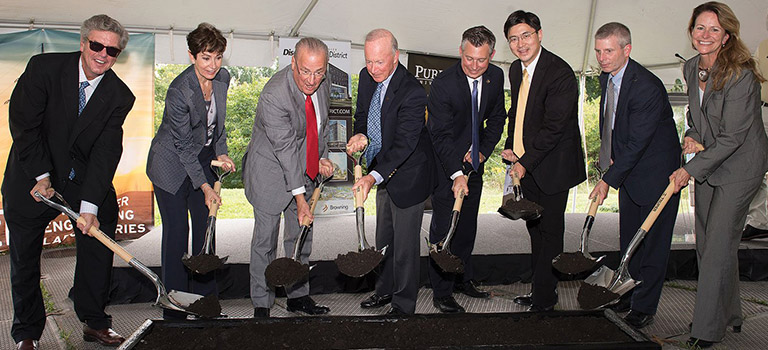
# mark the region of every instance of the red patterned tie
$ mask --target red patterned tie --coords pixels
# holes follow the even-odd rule
[[[309,177],[314,180],[318,173],[319,160],[318,139],[318,132],[316,116],[314,106],[310,96],[307,96],[305,101],[306,127],[306,172]]]

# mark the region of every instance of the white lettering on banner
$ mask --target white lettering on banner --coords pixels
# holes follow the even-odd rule
[[[415,77],[418,79],[423,79],[432,80],[443,70],[440,70],[432,68],[424,68],[423,66],[417,65],[415,66],[416,72]]]
[[[71,231],[74,229],[70,220],[65,219],[63,220],[54,220],[50,222],[46,228],[45,233],[50,233],[66,231]]]
[[[133,220],[135,216],[133,210],[129,209],[130,210],[123,210],[119,211],[118,216],[119,220]]]
[[[129,197],[128,196],[124,196],[117,199],[117,203],[119,207],[127,206],[129,201]]]
[[[136,224],[138,223],[129,223],[125,224],[118,224],[115,229],[116,234],[139,234],[147,232],[146,225],[142,223]]]

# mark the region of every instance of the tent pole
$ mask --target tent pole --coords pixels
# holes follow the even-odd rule
[[[304,22],[311,12],[316,4],[317,4],[318,0],[312,0],[300,17],[297,22],[293,27],[289,35],[290,37],[294,37],[298,35],[300,27],[302,26]]]

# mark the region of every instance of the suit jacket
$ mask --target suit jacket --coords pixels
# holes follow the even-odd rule
[[[68,185],[79,185],[79,198],[67,198],[74,205],[79,205],[79,200],[84,200],[101,207],[110,192],[114,193],[112,182],[122,151],[122,125],[135,100],[130,90],[111,69],[105,72],[102,79],[82,112],[78,117],[78,89],[80,52],[39,54],[31,58],[24,72],[18,80],[11,96],[9,110],[9,126],[13,140],[4,176],[2,192],[9,209],[16,210],[28,217],[37,217],[48,208],[44,203],[35,202],[29,192],[36,183],[36,177],[49,171],[53,187],[62,194]],[[76,177],[70,182],[68,177],[71,169],[75,170]]]
[[[170,83],[166,97],[163,118],[150,147],[147,164],[147,174],[153,184],[167,192],[175,194],[188,175],[194,187],[198,188],[207,182],[198,157],[207,140],[208,114],[199,81],[196,75],[194,65],[191,65]],[[226,69],[222,68],[213,79],[212,84],[216,110],[216,126],[211,145],[214,149],[216,156],[228,154],[225,125],[227,92],[231,76]]]
[[[681,149],[673,114],[666,90],[660,79],[634,60],[629,59],[621,83],[612,135],[612,158],[614,162],[603,176],[603,180],[614,188],[624,187],[632,199],[640,205],[648,205],[654,203],[669,183],[669,175],[680,166]],[[599,78],[602,93],[600,107],[600,131],[603,127],[605,99],[609,73],[603,73]]]
[[[442,167],[438,167],[438,182],[450,181],[450,176],[456,172],[463,169],[463,158],[472,145],[472,114],[471,91],[466,74],[462,71],[461,62],[457,63],[442,72],[433,80],[428,101],[428,107],[429,115],[427,123],[437,158]],[[482,90],[480,100],[479,116],[480,120],[480,145],[479,150],[486,158],[490,156],[501,136],[506,116],[503,87],[504,83],[503,71],[493,64],[489,64],[488,68],[481,78]],[[481,163],[477,172],[482,176],[484,163]],[[466,170],[472,169],[470,164]]]
[[[546,194],[553,194],[567,190],[585,180],[586,176],[581,139],[578,123],[578,88],[575,74],[566,62],[542,47],[540,56],[531,81],[523,126],[523,143],[526,153],[518,160],[526,169],[527,176],[531,176],[540,189]],[[513,149],[514,133],[518,93],[522,79],[521,61],[517,60],[512,63],[509,73],[512,101],[509,114],[508,137],[505,144],[505,149]]]
[[[291,191],[306,184],[306,129],[305,96],[296,84],[290,65],[275,74],[267,83],[261,93],[257,107],[252,135],[243,162],[243,178],[246,196],[254,208],[276,215],[283,211],[293,198]],[[319,154],[321,158],[327,158],[328,119],[330,91],[329,78],[325,78],[316,92],[320,117],[320,130],[318,134]]]
[[[401,208],[409,207],[426,200],[433,188],[434,158],[430,138],[425,124],[426,96],[424,89],[414,76],[407,71],[405,67],[398,63],[388,86],[381,108],[382,149],[369,164],[368,171],[377,171],[385,180],[378,186],[386,188],[394,203]],[[367,119],[371,101],[377,84],[364,67],[360,73],[354,128],[354,133],[367,134]]]
[[[729,80],[721,91],[713,91],[711,83],[707,85],[703,95],[703,102],[699,105],[699,90],[697,73],[700,55],[686,61],[684,75],[688,84],[689,110],[687,118],[690,129],[685,133],[706,147],[704,151],[700,152],[683,167],[699,182],[707,182],[713,186],[739,182],[764,175],[768,167],[768,143],[761,118],[760,93],[760,86],[753,73],[747,69],[742,69],[740,75]]]

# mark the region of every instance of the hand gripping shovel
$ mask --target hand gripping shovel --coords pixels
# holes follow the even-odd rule
[[[446,272],[459,274],[464,272],[463,263],[460,258],[454,255],[450,251],[450,243],[455,233],[458,223],[462,205],[465,195],[464,191],[461,191],[454,202],[449,229],[447,235],[442,241],[432,245],[427,238],[427,244],[430,252],[430,256],[441,269]],[[469,174],[466,177],[468,181]]]
[[[157,299],[153,305],[169,309],[197,315],[202,317],[211,318],[220,316],[221,308],[218,299],[215,294],[204,297],[200,295],[172,290],[169,294],[166,290],[159,277],[146,266],[134,257],[111,238],[98,229],[92,226],[89,231],[89,233],[130,265],[136,269],[152,281],[157,290]],[[35,196],[42,200],[45,204],[53,208],[62,212],[71,219],[80,223],[85,223],[78,213],[74,212],[60,194],[54,192],[55,197],[62,203],[60,204],[42,196],[39,192],[35,192]]]
[[[312,223],[309,218],[305,218],[300,227],[301,230],[294,243],[294,251],[292,257],[284,257],[276,259],[269,264],[265,270],[265,278],[267,283],[271,288],[278,287],[289,287],[308,278],[310,269],[309,265],[300,263],[300,255]],[[318,173],[316,180],[318,184],[314,190],[309,202],[310,209],[310,213],[314,213],[320,195],[327,179]]]
[[[592,309],[608,305],[616,301],[624,294],[642,282],[636,281],[629,274],[628,267],[630,259],[673,194],[674,190],[674,183],[670,183],[662,194],[645,220],[632,239],[627,248],[616,271],[612,270],[604,265],[588,277],[582,283],[578,293],[577,300],[582,309]]]
[[[182,258],[183,264],[192,271],[199,274],[206,274],[222,267],[229,257],[227,256],[220,258],[215,254],[213,247],[215,238],[216,218],[217,212],[219,207],[219,203],[213,203],[210,207],[204,244],[201,251],[198,255],[190,257],[186,252]],[[217,195],[220,195],[222,184],[222,179],[231,173],[229,169],[222,173],[220,170],[224,163],[216,160],[211,160],[211,167],[217,177],[213,188]]]
[[[589,235],[594,222],[596,213],[599,206],[596,196],[592,201],[582,230],[580,248],[578,252],[570,253],[562,253],[553,259],[552,264],[554,268],[563,273],[568,274],[577,274],[592,270],[606,255],[596,258],[592,257],[588,250]]]
[[[506,200],[502,207],[498,208],[499,213],[508,218],[514,220],[522,219],[526,221],[530,220],[534,220],[540,217],[543,211],[543,207],[538,204],[523,198],[522,189],[520,185],[520,180],[516,172],[513,175],[513,195],[510,199]]]
[[[375,247],[370,246],[366,239],[365,232],[364,217],[365,219],[363,194],[359,188],[354,194],[355,202],[356,225],[358,240],[358,250],[338,255],[335,262],[340,272],[345,275],[352,277],[362,277],[374,269],[383,259],[387,248],[386,246],[380,250],[376,250]],[[362,177],[362,168],[360,165],[360,159],[367,147],[356,156],[351,158],[355,161],[354,172],[355,183]]]

